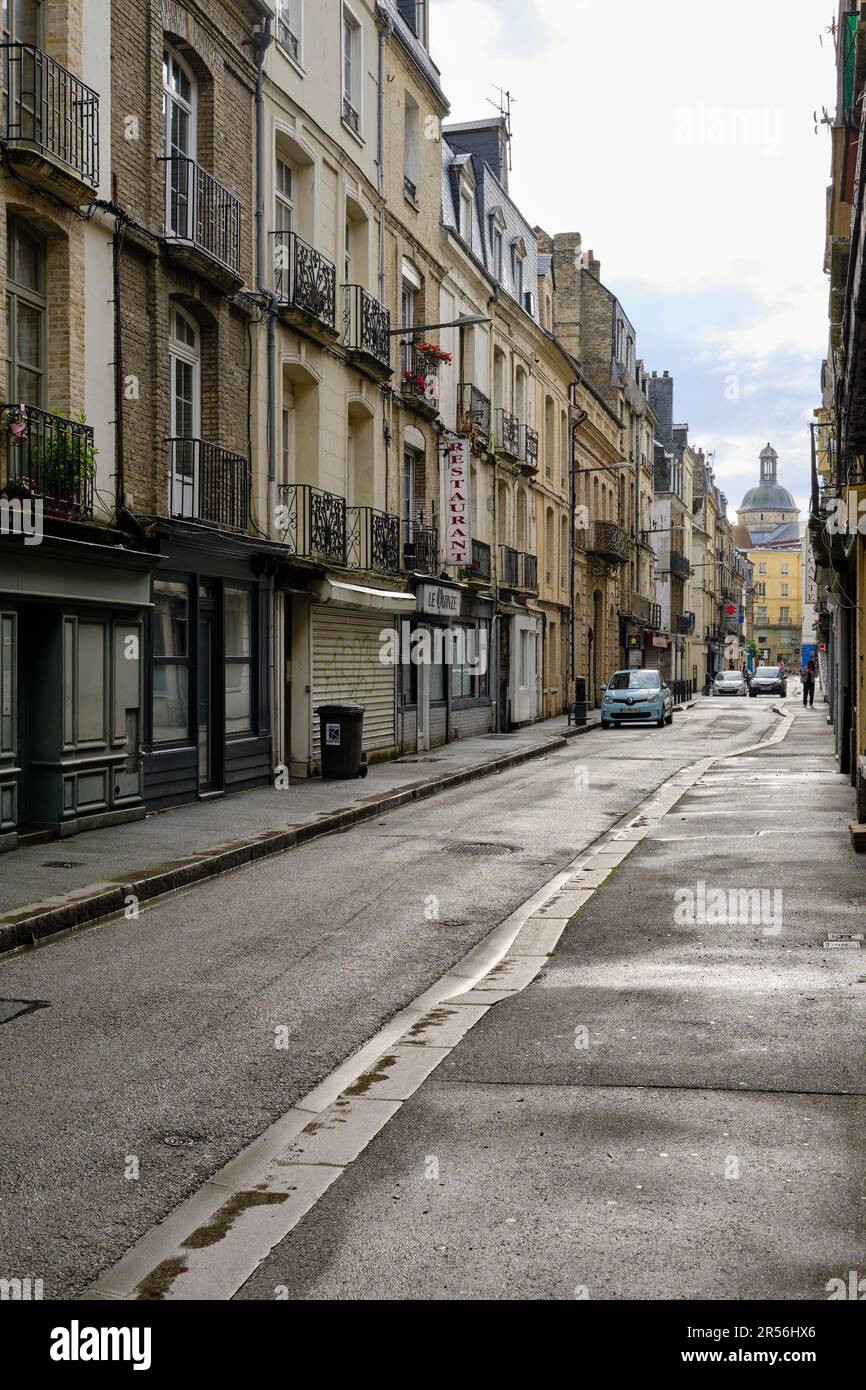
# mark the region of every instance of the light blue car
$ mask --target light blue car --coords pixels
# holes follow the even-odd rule
[[[673,723],[673,696],[669,687],[662,679],[658,671],[635,669],[616,672],[605,686],[601,710],[601,725],[605,730],[619,724],[654,723],[660,728]]]

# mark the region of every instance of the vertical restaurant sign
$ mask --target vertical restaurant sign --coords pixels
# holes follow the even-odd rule
[[[446,563],[456,565],[469,565],[471,561],[470,488],[470,445],[468,439],[456,439],[448,443],[446,451]]]

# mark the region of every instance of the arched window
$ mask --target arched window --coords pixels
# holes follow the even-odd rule
[[[527,503],[525,491],[521,488],[517,496],[516,537],[516,549],[525,553],[528,549],[527,518]]]
[[[522,366],[517,366],[515,380],[515,408],[514,412],[521,424],[529,423],[527,411],[527,380],[526,373]]]
[[[196,323],[176,305],[172,307],[170,331],[170,445],[172,453],[171,484],[171,515],[192,516],[197,515],[198,453],[200,444],[201,386],[200,336]]]
[[[555,412],[553,398],[546,395],[545,402],[545,477],[549,480],[553,478],[553,470],[556,451]]]
[[[166,162],[166,231],[168,235],[191,241],[195,231],[194,221],[195,161],[197,156],[196,87],[195,80],[188,66],[175,50],[166,44],[163,57],[163,94],[164,150]]]
[[[552,507],[548,507],[546,511],[545,524],[545,582],[548,587],[552,586],[556,567],[554,515]]]
[[[44,408],[46,398],[44,374],[45,354],[45,325],[47,309],[45,294],[45,251],[43,243],[24,223],[15,218],[9,218],[7,234],[7,310],[6,359],[7,401]]]

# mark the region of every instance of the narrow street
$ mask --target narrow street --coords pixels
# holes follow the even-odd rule
[[[45,1298],[89,1296],[259,1298],[820,1298],[827,1280],[863,1262],[863,1192],[854,1136],[863,1129],[863,977],[859,952],[823,948],[829,934],[856,933],[862,921],[862,875],[845,837],[851,792],[835,770],[824,711],[801,711],[794,690],[784,719],[771,700],[702,700],[665,730],[595,730],[543,759],[153,902],[135,922],[117,918],[0,962],[0,996],[45,1003],[5,1025],[0,1239],[7,1269],[45,1271]],[[142,1283],[200,1223],[157,1225],[236,1156],[301,1102],[301,1124],[315,1087],[323,1110],[376,1059],[376,1051],[322,1084],[486,938],[636,810],[672,779],[620,866],[586,879],[598,891],[554,925],[564,932],[532,982],[500,963],[474,986],[458,1029],[395,1104],[375,1066],[354,1089],[355,1107],[383,1109],[378,1136],[329,1175],[289,1232],[239,1208],[209,1245],[205,1273]],[[785,890],[765,923],[681,924],[675,893],[709,888]],[[288,1142],[266,1150],[293,1192],[318,1161]],[[133,1287],[112,1286],[112,1266],[150,1231]],[[267,1165],[255,1151],[242,1160],[245,1189],[267,1190]]]

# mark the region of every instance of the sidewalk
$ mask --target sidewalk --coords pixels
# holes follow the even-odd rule
[[[563,746],[564,741],[598,726],[598,711],[594,711],[585,727],[568,727],[566,715],[507,734],[490,734],[460,740],[422,754],[371,766],[366,780],[339,782],[312,780],[281,789],[267,787],[150,814],[146,819],[21,848],[0,856],[0,953],[123,909],[131,895],[140,901],[207,878],[470,781],[513,767]]]

